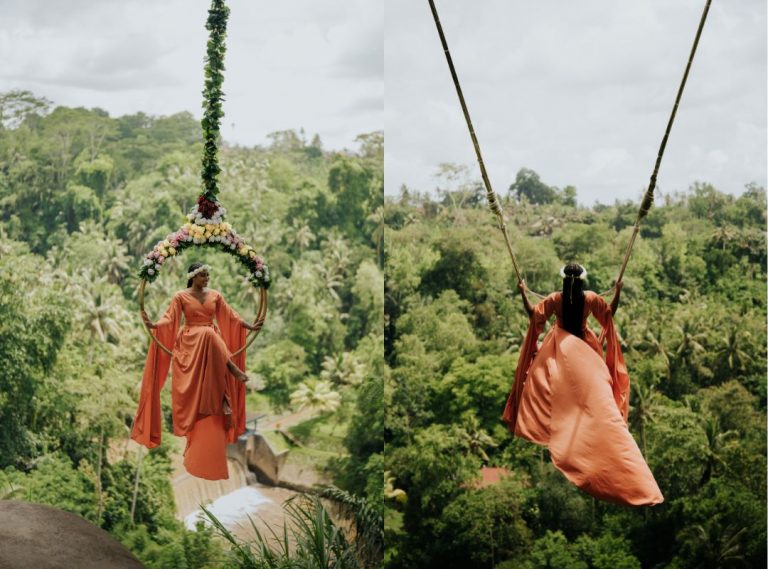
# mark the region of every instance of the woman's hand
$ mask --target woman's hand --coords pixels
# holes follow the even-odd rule
[[[156,324],[152,323],[147,314],[143,309],[141,312],[141,317],[146,327],[150,329],[154,329],[158,328]]]
[[[619,281],[614,284],[614,296],[610,306],[612,314],[615,315],[618,309],[622,287],[623,287],[623,281]]]
[[[258,331],[262,328],[264,323],[264,319],[260,319],[253,323],[255,324],[250,324],[244,321],[242,323],[243,327],[251,331]]]
[[[524,280],[520,280],[518,283],[518,289],[520,292],[523,302],[524,308],[529,317],[533,314],[533,308],[530,303],[527,297],[526,292],[526,285]]]

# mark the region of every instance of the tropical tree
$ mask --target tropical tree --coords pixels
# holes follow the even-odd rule
[[[341,398],[338,392],[333,391],[331,381],[310,381],[300,383],[297,389],[291,393],[290,398],[291,404],[299,410],[306,408],[321,411],[335,411],[341,405]]]

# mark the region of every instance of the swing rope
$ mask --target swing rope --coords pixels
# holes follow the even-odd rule
[[[616,282],[620,282],[623,276],[642,221],[648,213],[654,202],[654,192],[656,185],[658,173],[669,136],[679,105],[699,42],[712,0],[707,0],[702,14],[688,60],[674,103],[658,153],[648,187],[640,206],[632,235],[628,244],[624,259]]]
[[[520,270],[509,237],[504,213],[489,180],[482,157],[480,148],[447,43],[438,15],[434,0],[428,0],[448,65],[476,154],[486,192],[489,207],[492,213],[496,216],[508,250],[518,282],[522,282]],[[701,18],[681,83],[678,90],[672,111],[658,152],[654,168],[648,188],[644,195],[634,227],[633,232],[630,238],[616,283],[621,282],[639,231],[640,223],[648,213],[654,201],[654,192],[659,169],[669,136],[702,32],[710,6],[712,0],[707,0]],[[600,295],[606,295],[615,289],[615,285]],[[540,298],[545,298],[541,294],[528,290],[534,295]]]
[[[436,8],[433,0],[429,0],[430,6],[440,39],[461,106],[469,131],[478,162],[483,182],[485,187],[488,204],[491,211],[496,216],[499,228],[503,234],[507,249],[511,259],[518,283],[522,282],[522,278],[514,251],[512,247],[503,210],[500,205],[496,194],[491,185],[482,156],[480,148],[458,78]],[[530,290],[533,295],[543,299],[545,296]]]

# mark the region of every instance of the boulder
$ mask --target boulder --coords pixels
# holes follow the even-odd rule
[[[127,548],[113,538],[110,534],[78,516],[49,506],[19,501],[0,501],[0,569],[145,569]]]

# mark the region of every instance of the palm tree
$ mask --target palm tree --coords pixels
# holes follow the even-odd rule
[[[744,371],[751,359],[749,352],[741,348],[748,342],[751,335],[748,331],[741,330],[738,325],[733,325],[726,333],[721,345],[716,352],[717,359],[721,361],[727,362],[727,368],[729,372],[740,371]]]
[[[351,352],[345,352],[330,356],[326,356],[322,363],[321,378],[339,385],[358,385],[362,382],[365,375],[365,365],[357,360],[357,359]]]
[[[647,460],[647,451],[646,428],[647,424],[653,422],[655,418],[655,409],[659,403],[658,394],[655,389],[656,381],[650,381],[636,380],[631,385],[634,398],[630,411],[629,419],[632,427],[638,431],[640,437],[643,454]]]
[[[719,227],[711,234],[710,239],[714,245],[720,245],[722,250],[725,250],[726,245],[738,238],[739,234],[738,228],[730,225],[724,225]]]
[[[711,377],[712,373],[710,369],[701,363],[701,356],[707,352],[705,345],[708,339],[706,333],[697,331],[700,328],[690,319],[686,319],[682,324],[674,327],[679,335],[678,344],[674,352],[679,366],[690,370],[699,376],[707,377]]]
[[[479,420],[473,413],[465,417],[464,425],[460,430],[461,436],[466,444],[470,454],[480,457],[486,463],[490,460],[484,449],[489,447],[494,448],[498,446],[496,442],[490,437],[485,430],[481,428]]]
[[[108,281],[113,284],[120,284],[125,276],[130,270],[130,258],[127,254],[126,248],[122,241],[111,235],[104,239],[103,244],[105,249],[106,261],[104,264],[103,269]]]
[[[96,279],[89,269],[81,269],[72,281],[71,292],[78,305],[77,320],[84,330],[88,332],[91,340],[95,339],[103,343],[111,342],[118,343],[123,327],[123,323],[131,317],[122,304],[122,297],[118,288],[108,282],[106,274]]]
[[[746,527],[727,526],[722,527],[713,521],[705,525],[695,525],[682,531],[680,536],[687,539],[691,547],[698,555],[696,556],[699,562],[695,567],[714,568],[744,566],[744,559],[741,540],[747,531]]]
[[[644,338],[644,342],[640,344],[642,349],[652,356],[659,356],[664,363],[667,370],[667,376],[669,377],[671,373],[671,363],[663,335],[663,326],[658,321],[656,326],[646,331]]]
[[[727,469],[727,465],[722,457],[723,451],[728,442],[738,438],[739,436],[738,431],[732,430],[722,431],[720,421],[716,416],[706,415],[703,422],[704,430],[707,438],[706,461],[700,482],[700,486],[704,486],[720,466]]]
[[[350,261],[350,248],[345,239],[340,235],[333,233],[323,243],[321,247],[324,257],[324,262],[320,270],[326,289],[338,303],[340,299],[337,290],[344,285],[344,281]]]
[[[299,411],[305,408],[314,409],[321,411],[334,411],[340,406],[341,400],[339,393],[333,390],[330,381],[311,381],[300,383],[298,387],[290,396],[290,403]]]
[[[308,224],[302,220],[294,219],[292,229],[293,236],[292,243],[299,251],[302,251],[310,246],[315,239],[315,236]]]

